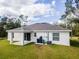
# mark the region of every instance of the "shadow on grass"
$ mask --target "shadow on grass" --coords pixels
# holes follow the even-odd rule
[[[8,38],[5,37],[0,37],[0,40],[4,40]]]
[[[73,40],[70,41],[71,46],[75,47],[79,47],[79,41]]]
[[[35,42],[30,42],[32,43],[29,43],[23,46],[33,45],[34,43]]]

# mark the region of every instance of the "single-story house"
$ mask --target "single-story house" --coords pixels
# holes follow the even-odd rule
[[[72,31],[66,28],[60,27],[62,26],[47,24],[49,23],[36,23],[34,24],[28,25],[20,27],[21,28],[16,28],[11,30],[7,30],[8,34],[8,39],[10,42],[10,44],[23,45],[33,42],[37,44],[44,44],[45,43],[46,45],[47,42],[52,44],[56,44],[70,46],[70,39],[69,41],[70,37],[70,32]]]

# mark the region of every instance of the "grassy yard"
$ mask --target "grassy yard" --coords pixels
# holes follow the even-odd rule
[[[20,46],[10,45],[8,41],[6,40],[0,40],[0,59],[79,59],[79,42],[78,38],[73,38],[73,40],[71,40],[71,46],[70,47],[58,45],[50,45],[44,46],[46,45],[40,46],[33,44],[29,44],[24,46]]]

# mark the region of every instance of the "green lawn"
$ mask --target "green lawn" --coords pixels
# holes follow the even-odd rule
[[[20,46],[10,45],[8,41],[6,40],[0,40],[0,59],[79,59],[79,41],[77,38],[75,41],[75,37],[72,41],[71,39],[71,46],[70,47],[66,46],[56,45],[50,45],[44,46],[46,45],[41,46],[33,44],[34,43],[30,44],[24,46]]]

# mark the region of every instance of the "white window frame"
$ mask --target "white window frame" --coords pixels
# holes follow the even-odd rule
[[[53,33],[53,41],[59,41],[60,39],[60,33]],[[55,35],[54,36],[54,34],[55,34]],[[57,35],[57,36],[56,37],[56,35]],[[57,38],[57,39],[56,40],[56,38]]]

